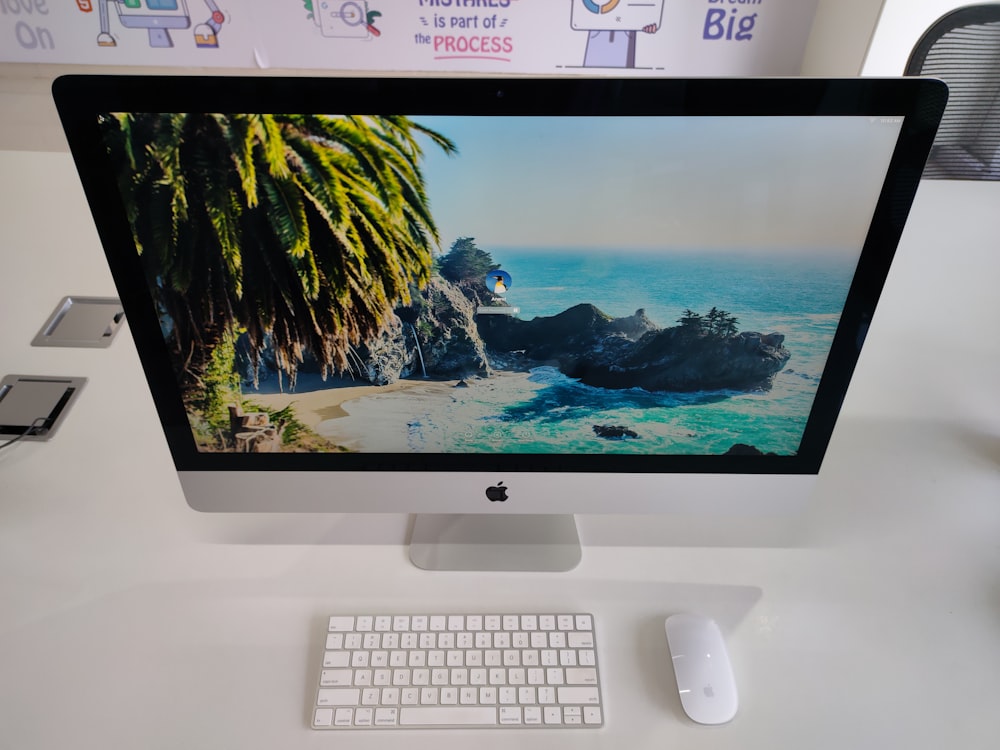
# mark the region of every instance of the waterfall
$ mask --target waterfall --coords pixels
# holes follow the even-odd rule
[[[427,378],[427,374],[421,349],[419,340],[412,322],[409,326],[413,335],[416,345],[417,351],[421,366],[422,374],[425,379]]]

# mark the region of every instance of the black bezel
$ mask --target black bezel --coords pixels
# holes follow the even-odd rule
[[[59,78],[52,84],[55,101],[139,353],[177,470],[282,470],[684,473],[817,474],[859,354],[861,341],[871,321],[948,96],[945,84],[932,79],[759,79],[411,78],[316,78],[145,76],[69,76]],[[112,112],[280,112],[284,111],[486,115],[631,115],[752,116],[802,115],[904,117],[903,125],[797,456],[643,456],[544,454],[260,454],[204,453],[197,451],[120,196],[98,128],[98,114]]]

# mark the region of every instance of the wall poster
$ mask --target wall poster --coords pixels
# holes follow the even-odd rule
[[[798,75],[818,0],[0,0],[0,61],[97,65],[258,68],[366,71],[613,75]]]

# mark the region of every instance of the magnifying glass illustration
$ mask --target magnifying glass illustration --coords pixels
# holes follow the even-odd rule
[[[339,16],[346,25],[354,27],[366,23],[366,15],[363,9],[359,3],[349,0],[341,5]]]

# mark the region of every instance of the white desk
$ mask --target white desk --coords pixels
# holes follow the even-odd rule
[[[739,548],[656,545],[671,535],[652,519],[580,519],[585,560],[568,575],[432,574],[414,569],[404,558],[405,517],[208,516],[189,511],[182,498],[127,327],[109,350],[31,348],[28,344],[62,295],[115,294],[68,154],[0,152],[0,373],[87,376],[88,384],[58,435],[49,443],[22,443],[0,452],[0,747],[16,750],[89,749],[428,747],[617,748],[899,748],[996,748],[1000,663],[1000,314],[996,284],[1000,270],[1000,184],[924,183],[811,505],[798,532],[781,543]],[[384,605],[470,609],[508,605],[589,608],[599,618],[607,720],[603,731],[456,731],[427,734],[313,732],[306,727],[325,613]],[[683,718],[660,625],[665,614],[698,608],[718,618],[728,636],[742,698],[738,718],[723,727],[701,728]]]

